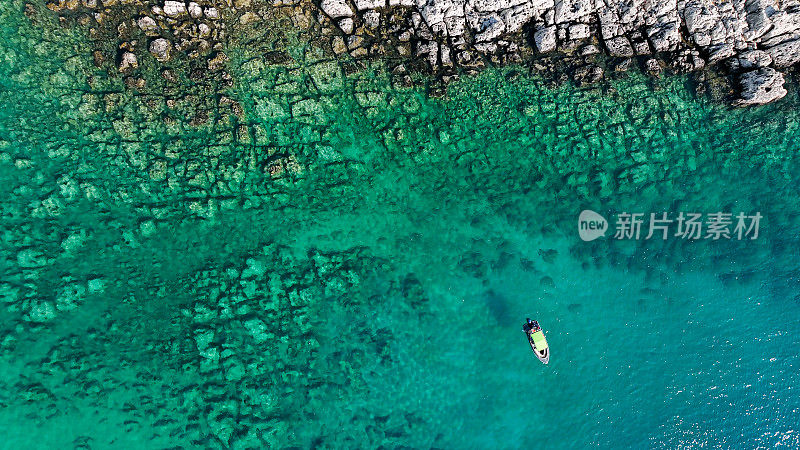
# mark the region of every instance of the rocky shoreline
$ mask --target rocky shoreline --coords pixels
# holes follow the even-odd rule
[[[735,94],[731,99],[737,106],[769,103],[786,95],[784,71],[800,61],[800,1],[751,0],[722,1],[708,0],[626,0],[615,2],[584,0],[421,0],[370,0],[323,0],[319,6],[347,34],[354,36],[352,23],[363,24],[375,23],[383,10],[401,7],[412,8],[412,28],[400,31],[418,39],[413,56],[425,58],[434,71],[480,67],[485,60],[491,63],[526,62],[537,72],[547,71],[549,65],[535,60],[554,55],[569,58],[566,69],[577,82],[593,82],[602,79],[606,70],[623,71],[632,66],[632,58],[637,58],[646,72],[656,75],[666,69],[674,73],[700,71],[707,68],[732,76]]]
[[[405,84],[412,84],[412,73],[432,73],[443,85],[462,74],[474,73],[489,66],[520,64],[563,81],[570,78],[579,83],[593,83],[638,66],[655,77],[662,73],[698,73],[699,89],[739,106],[769,103],[786,96],[785,75],[800,59],[800,1],[756,0],[717,1],[713,0],[627,0],[612,2],[583,0],[208,0],[49,0],[45,6],[59,15],[63,24],[76,22],[88,27],[90,38],[99,44],[94,56],[97,65],[110,64],[124,76],[129,87],[142,90],[149,82],[138,73],[141,65],[171,66],[182,60],[200,77],[214,75],[229,82],[226,49],[236,45],[260,45],[259,36],[273,31],[296,35],[356,70],[362,61],[379,59],[387,63],[395,78]],[[277,64],[291,59],[285,42],[277,47],[273,44],[263,47],[264,58]],[[175,78],[173,67],[162,68],[163,79]]]

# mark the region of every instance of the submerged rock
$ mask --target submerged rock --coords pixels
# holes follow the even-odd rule
[[[171,0],[166,0],[164,3],[163,10],[166,15],[170,17],[179,17],[183,15],[187,14],[187,10],[186,5],[182,2]]]
[[[171,43],[167,39],[159,38],[154,40],[150,43],[149,50],[152,55],[158,60],[162,62],[169,61],[170,57],[171,49]]]
[[[124,52],[121,58],[119,69],[122,73],[128,72],[134,69],[138,68],[138,62],[137,58],[134,53],[128,52]]]
[[[158,36],[158,26],[155,20],[149,16],[145,16],[138,19],[137,22],[138,27],[149,36]]]

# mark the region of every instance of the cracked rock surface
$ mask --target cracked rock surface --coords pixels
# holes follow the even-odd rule
[[[386,62],[398,80],[411,85],[414,72],[428,72],[446,83],[464,73],[474,73],[491,65],[526,64],[534,72],[554,72],[557,78],[567,74],[579,83],[595,81],[635,66],[628,58],[636,58],[641,69],[656,76],[664,70],[680,73],[712,69],[711,83],[725,83],[720,75],[734,77],[730,88],[768,81],[771,94],[743,99],[744,91],[728,92],[726,98],[737,104],[758,104],[782,98],[783,89],[775,89],[782,77],[755,77],[746,74],[768,68],[783,73],[800,61],[800,1],[746,0],[725,1],[703,0],[613,0],[320,0],[100,0],[94,1],[48,0],[47,7],[61,15],[62,20],[74,20],[89,28],[90,34],[101,42],[98,60],[115,61],[120,71],[133,78],[129,85],[142,89],[152,82],[145,77],[136,77],[131,55],[137,56],[139,64],[148,64],[146,53],[160,63],[182,60],[191,76],[202,77],[202,71],[221,72],[224,80],[227,76],[225,48],[259,41],[258,37],[276,26],[342,59],[354,61],[379,60]],[[265,57],[280,61],[285,47],[263,48]]]
[[[322,2],[320,6],[329,17],[354,17],[360,23],[367,14],[386,15],[398,7],[408,7],[411,11],[411,28],[397,30],[414,36],[413,55],[425,58],[434,70],[446,70],[451,67],[468,68],[480,67],[487,61],[502,63],[529,59],[531,50],[539,53],[590,54],[586,46],[593,45],[613,57],[656,56],[675,72],[687,72],[701,69],[710,64],[722,64],[742,83],[752,88],[755,83],[771,83],[762,87],[771,95],[750,96],[739,104],[759,104],[782,98],[786,90],[775,88],[782,83],[782,77],[754,77],[748,74],[759,69],[785,69],[800,61],[800,1],[750,0],[745,1],[681,0],[654,1],[642,0],[601,1],[581,0],[427,0],[355,2]],[[645,58],[647,71],[661,71],[652,59]],[[351,28],[341,30],[346,34],[354,33]]]

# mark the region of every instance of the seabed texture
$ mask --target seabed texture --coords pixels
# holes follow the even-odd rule
[[[0,414],[3,448],[497,448],[668,447],[800,447],[797,426],[800,378],[800,276],[798,272],[800,110],[796,88],[777,104],[741,110],[695,97],[688,78],[636,75],[582,89],[567,83],[554,88],[514,67],[491,69],[450,83],[444,97],[430,96],[424,85],[398,86],[378,60],[354,72],[308,46],[289,44],[292,60],[269,64],[243,46],[227,50],[230,85],[203,85],[181,78],[177,86],[157,85],[162,74],[141,61],[145,90],[133,88],[118,74],[96,66],[84,31],[59,25],[44,9],[31,21],[21,0],[0,5]],[[575,223],[582,208],[601,212],[759,212],[764,216],[758,240],[578,240]],[[525,316],[539,319],[553,351],[548,367],[535,361],[520,330]]]

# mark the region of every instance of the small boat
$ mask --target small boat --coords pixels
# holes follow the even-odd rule
[[[541,328],[537,321],[531,321],[531,327],[527,333],[530,345],[534,353],[541,362],[545,364],[548,364],[550,356],[549,347]]]

